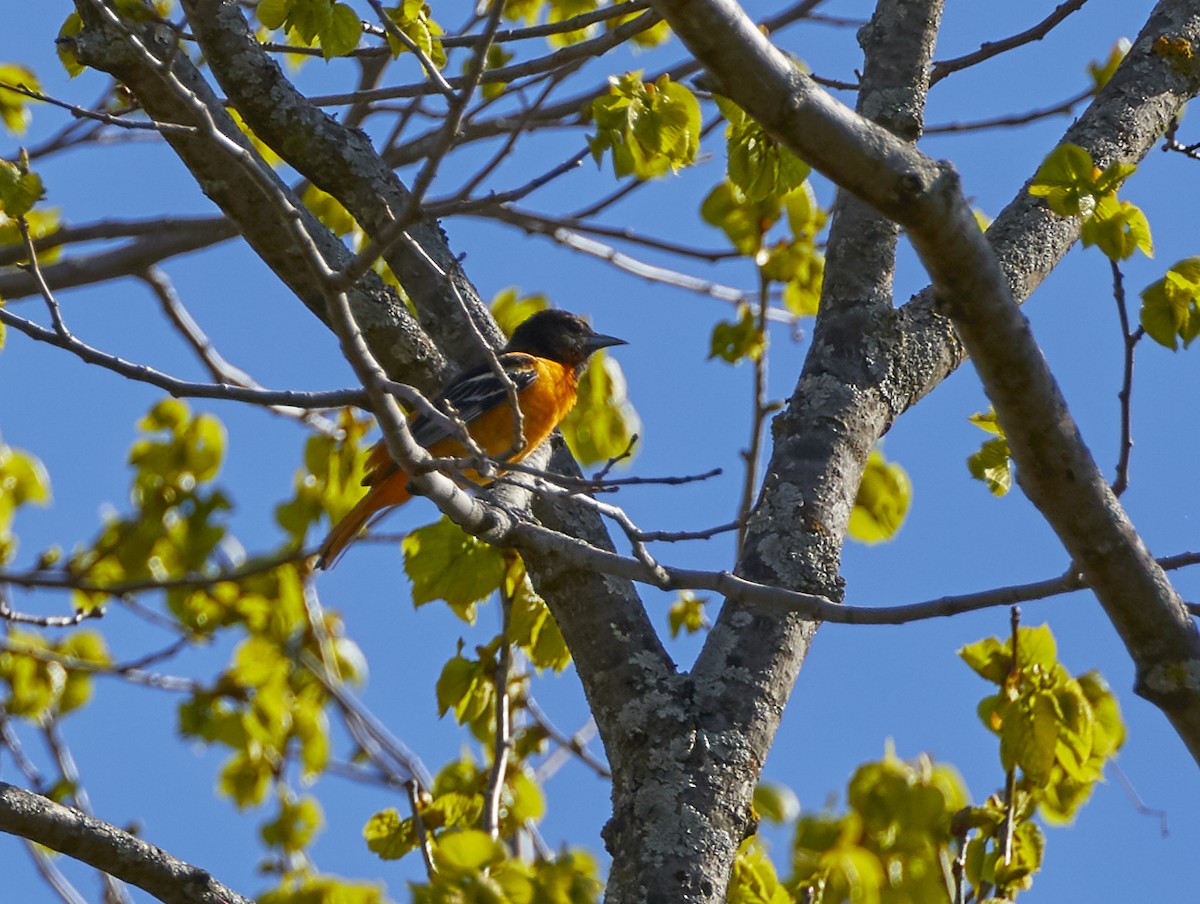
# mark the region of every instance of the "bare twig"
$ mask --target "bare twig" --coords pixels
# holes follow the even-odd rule
[[[528,697],[525,702],[525,710],[546,736],[563,750],[578,758],[601,778],[610,779],[612,775],[608,765],[589,751],[585,741],[596,732],[595,722],[591,718],[580,730],[570,736],[558,729],[533,697]],[[548,763],[538,770],[538,781],[545,781],[551,768]]]
[[[0,90],[6,90],[70,111],[73,117],[95,121],[104,124],[132,130],[145,130],[163,133],[193,134],[197,131],[196,127],[173,123],[161,123],[152,121],[132,120],[70,104],[22,85],[16,85],[0,82]]]
[[[760,271],[759,299],[755,326],[760,344],[757,355],[753,357],[753,379],[751,409],[751,426],[749,446],[741,453],[744,464],[744,475],[742,493],[736,520],[739,524],[737,539],[737,551],[742,549],[746,534],[746,520],[753,506],[755,490],[758,483],[758,466],[765,423],[771,409],[767,395],[767,366],[768,345],[767,322],[769,307],[769,279]]]
[[[418,844],[426,870],[427,875],[431,880],[437,871],[433,858],[432,842],[420,812],[420,790],[415,780],[411,780],[405,784],[418,840]]]
[[[1114,759],[1109,759],[1105,765],[1121,785],[1136,812],[1141,815],[1159,819],[1161,837],[1165,838],[1169,836],[1168,825],[1168,814],[1166,810],[1148,807],[1136,790],[1125,773]]]
[[[542,57],[520,63],[485,71],[480,78],[480,83],[507,83],[519,78],[553,71],[582,60],[598,57],[614,47],[620,46],[633,36],[655,25],[661,18],[652,11],[646,11],[635,19],[624,23],[597,37],[574,44]],[[339,106],[364,102],[423,96],[439,91],[438,87],[425,83],[420,83],[347,93],[310,97],[311,103],[320,106]],[[470,82],[467,76],[446,78],[446,83],[451,89],[459,90]]]
[[[508,763],[513,747],[511,712],[511,701],[508,686],[512,663],[512,651],[509,639],[509,630],[513,600],[506,591],[507,581],[502,581],[500,596],[502,619],[500,642],[493,679],[495,692],[495,729],[492,753],[493,760],[484,797],[485,807],[481,826],[494,839],[499,838],[501,801],[506,779]]]
[[[982,120],[935,125],[924,128],[925,135],[969,132],[1022,125],[1059,115],[1071,115],[1074,111],[1075,107],[1092,97],[1095,93],[1095,88],[1088,88],[1059,103],[1047,107],[1035,109],[1024,113],[1001,116]]]
[[[1084,5],[1088,0],[1066,0],[1054,9],[1051,14],[1031,28],[1001,40],[985,43],[975,52],[945,61],[935,61],[932,66],[930,76],[931,86],[952,73],[984,61],[1014,48],[1042,39],[1057,25]]]
[[[133,363],[95,348],[72,336],[65,338],[54,331],[13,313],[8,308],[0,308],[0,321],[32,339],[50,344],[68,351],[87,363],[99,366],[130,379],[154,385],[175,397],[210,398],[269,406],[275,405],[308,409],[325,409],[350,405],[369,407],[362,391],[350,389],[311,393],[247,388],[222,384],[200,383],[179,379],[145,365]]]
[[[247,373],[224,359],[181,301],[166,274],[156,267],[151,267],[140,277],[149,285],[168,319],[192,349],[218,385],[232,385],[260,391],[264,388]],[[336,435],[339,429],[336,423],[309,409],[275,405],[271,405],[267,408],[278,414],[298,420],[331,436]]]
[[[86,620],[101,618],[106,614],[102,606],[85,610],[81,610],[69,616],[38,616],[13,610],[5,596],[0,593],[0,620],[18,624],[28,624],[48,628],[62,628],[76,626]],[[0,577],[0,587],[5,582]]]
[[[1016,791],[1016,765],[1007,768],[1005,787],[1005,820],[1003,828],[1002,862],[1007,867],[1011,862],[1015,829]],[[1006,683],[1014,689],[1020,679],[1019,644],[1020,607],[1013,605],[1010,611],[1011,643],[1011,667]]]
[[[581,234],[620,240],[655,250],[711,263],[742,257],[741,253],[735,250],[721,250],[696,248],[656,237],[641,235],[629,227],[615,227],[583,221],[573,217],[560,217],[516,209],[509,204],[477,210],[473,215],[503,222],[517,227],[532,235],[543,235],[553,237],[556,229],[562,228]]]
[[[1118,261],[1110,259],[1113,281],[1113,292],[1121,328],[1123,352],[1123,375],[1121,388],[1118,394],[1120,409],[1120,430],[1119,455],[1112,489],[1115,496],[1120,497],[1128,487],[1130,462],[1133,445],[1131,429],[1131,397],[1136,346],[1144,334],[1144,329],[1140,327],[1135,331],[1131,329],[1122,274]]]

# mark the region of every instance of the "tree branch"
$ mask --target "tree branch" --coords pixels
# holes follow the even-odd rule
[[[1080,438],[1054,380],[1018,308],[1003,264],[973,222],[956,174],[859,119],[822,93],[761,35],[730,0],[662,0],[656,3],[677,33],[720,82],[723,89],[790,147],[827,175],[906,228],[932,279],[934,290],[972,358],[1008,434],[1024,490],[1054,528],[1124,640],[1138,670],[1137,690],[1167,714],[1195,757],[1200,761],[1200,636],[1180,600],[1139,539]],[[1200,4],[1186,0],[1162,0],[1124,62],[1092,107],[1125,98],[1123,92],[1136,90],[1143,103],[1143,116],[1135,123],[1109,123],[1118,134],[1162,134],[1180,106],[1200,89],[1197,81],[1151,50],[1155,39],[1165,33],[1200,42]],[[1049,235],[1054,234],[1053,216],[1046,210],[1041,217]],[[1101,167],[1112,160],[1111,151],[1094,157]],[[1157,117],[1149,122],[1146,113],[1156,105]]]
[[[0,781],[0,830],[26,838],[81,861],[144,890],[167,904],[253,904],[250,900],[221,884],[206,871],[177,859],[166,852],[108,823],[56,803],[42,796]]]

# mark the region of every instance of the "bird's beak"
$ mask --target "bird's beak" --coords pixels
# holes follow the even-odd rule
[[[589,355],[603,348],[621,345],[628,344],[626,340],[601,334],[594,333],[586,339],[585,346],[587,354]]]

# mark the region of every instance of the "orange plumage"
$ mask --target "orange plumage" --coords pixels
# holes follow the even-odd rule
[[[579,377],[591,354],[604,347],[625,344],[623,340],[595,333],[581,318],[563,311],[549,310],[536,313],[518,327],[497,360],[515,386],[522,417],[523,445],[510,459],[517,462],[534,450],[550,435],[575,404]],[[488,456],[499,456],[514,446],[513,415],[506,388],[487,363],[457,377],[434,401],[438,407],[452,406],[475,442]],[[373,447],[363,483],[371,489],[333,529],[319,549],[317,568],[329,568],[377,512],[406,503],[411,497],[408,474],[393,461],[383,441]],[[462,443],[439,424],[419,414],[409,420],[414,439],[438,458],[462,457],[468,454]]]

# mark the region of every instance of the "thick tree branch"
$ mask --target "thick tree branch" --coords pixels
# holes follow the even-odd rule
[[[81,861],[144,890],[167,904],[253,904],[249,900],[218,882],[205,870],[188,864],[110,824],[54,802],[42,796],[0,781],[0,831],[24,837]]]
[[[782,140],[821,171],[905,227],[932,278],[934,291],[969,351],[1006,430],[1019,467],[1021,485],[1054,528],[1121,635],[1138,668],[1137,690],[1164,710],[1198,760],[1200,748],[1200,637],[1174,590],[1142,544],[1086,449],[1027,324],[1017,307],[1004,265],[978,230],[952,170],[925,157],[859,119],[822,93],[758,33],[737,6],[728,0],[662,0],[656,4],[689,48],[704,62],[726,91]],[[1200,41],[1200,4],[1183,0],[1162,1],[1120,69],[1113,94],[1137,79],[1143,96],[1158,86],[1166,107],[1179,105],[1200,89],[1197,79],[1151,50],[1158,36]],[[1146,127],[1145,119],[1134,125],[1112,123],[1120,136]],[[1044,213],[1045,226],[1054,233],[1053,214]],[[1158,122],[1160,135],[1171,117]]]
[[[409,192],[393,171],[381,160],[364,133],[345,127],[310,102],[287,80],[279,66],[256,41],[236,2],[229,0],[185,0],[190,24],[218,82],[255,133],[307,179],[342,203],[369,236],[377,238],[409,208]],[[384,258],[415,304],[422,328],[457,366],[477,363],[483,359],[467,317],[484,328],[489,340],[498,344],[502,339],[435,222],[421,221],[416,211],[410,213],[409,233],[449,280],[440,278],[407,243],[393,242]],[[429,388],[402,371],[391,375],[425,389]],[[355,319],[370,339],[369,321],[364,323],[356,307]],[[352,261],[339,259],[333,269],[344,270]],[[458,298],[464,298],[469,310],[464,312]],[[380,359],[391,374],[387,359]]]
[[[272,195],[287,198],[299,224],[331,268],[340,268],[351,258],[350,252],[300,201],[259,156],[191,62],[174,44],[163,40],[172,33],[152,25],[135,34],[131,23],[121,22],[101,0],[78,0],[76,5],[86,27],[74,40],[74,49],[81,61],[121,79],[153,119],[195,126],[195,133],[168,133],[165,137],[207,194],[237,226],[254,250],[318,317],[325,317],[323,289],[304,251],[294,239],[291,223],[278,216]],[[418,329],[393,291],[372,273],[351,292],[356,315],[376,353],[389,369],[403,370],[412,382],[428,387],[436,383],[442,364],[439,353]]]

